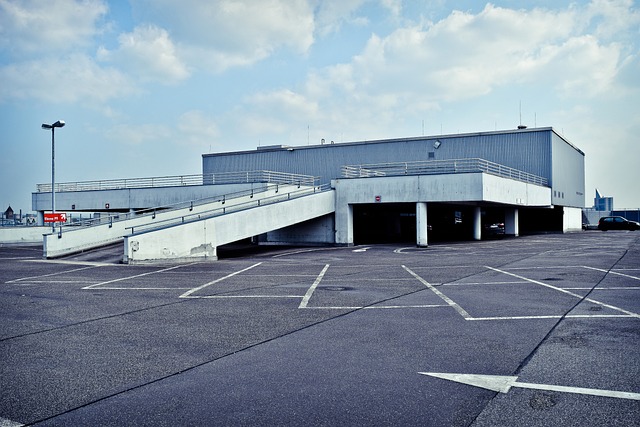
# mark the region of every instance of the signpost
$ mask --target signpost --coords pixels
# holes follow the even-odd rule
[[[67,220],[66,213],[45,213],[44,216],[44,222],[47,223],[66,222]]]

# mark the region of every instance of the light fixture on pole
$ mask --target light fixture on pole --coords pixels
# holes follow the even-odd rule
[[[52,124],[42,124],[42,129],[51,129],[52,135],[52,156],[51,154],[52,162],[52,185],[51,183],[52,214],[55,213],[55,139],[54,135],[55,131],[55,128],[61,128],[65,126],[65,122],[63,120],[59,120]],[[55,232],[55,221],[52,224],[52,232]]]

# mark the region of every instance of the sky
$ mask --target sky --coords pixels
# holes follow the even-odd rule
[[[29,212],[37,183],[51,183],[51,132],[41,129],[41,124],[64,120],[67,126],[55,132],[56,183],[203,173],[201,154],[254,149],[259,146],[319,144],[321,140],[340,142],[514,129],[520,124],[532,127],[551,127],[585,153],[586,183],[585,206],[592,206],[596,187],[603,196],[614,197],[615,208],[640,208],[640,8],[636,1],[497,0],[490,3],[474,0],[118,0],[0,0],[0,207]]]

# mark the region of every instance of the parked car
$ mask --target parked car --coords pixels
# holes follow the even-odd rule
[[[605,231],[608,230],[640,230],[640,223],[633,221],[626,220],[624,217],[616,216],[601,217],[598,223],[598,229]]]

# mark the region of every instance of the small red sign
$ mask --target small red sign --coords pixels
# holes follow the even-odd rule
[[[381,197],[380,195],[376,195],[375,198],[375,202],[381,202]]]
[[[65,213],[45,213],[44,216],[44,223],[62,222],[66,222],[67,218]]]

